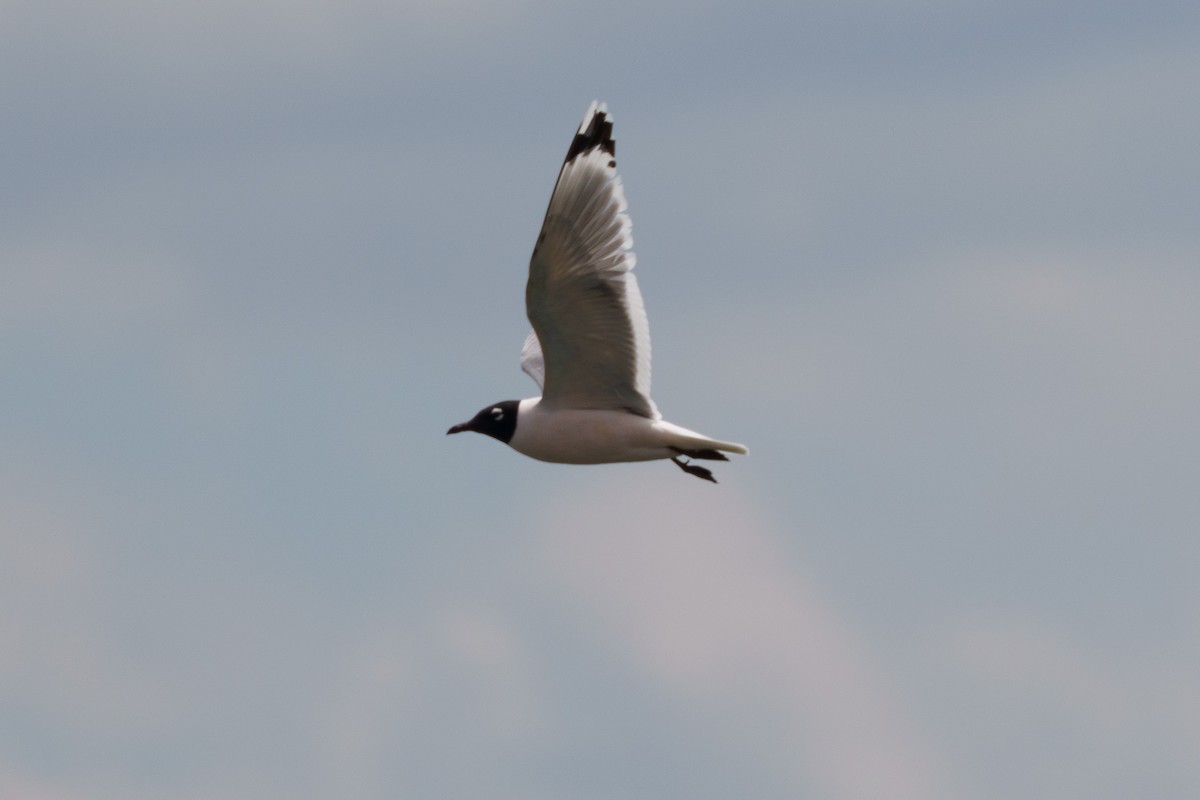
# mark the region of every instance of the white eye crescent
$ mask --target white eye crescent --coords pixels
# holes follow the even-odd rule
[[[503,418],[504,414],[503,410],[499,407],[495,407],[491,409],[491,416],[497,421]]]

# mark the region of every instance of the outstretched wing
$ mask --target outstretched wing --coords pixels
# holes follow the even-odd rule
[[[605,105],[593,102],[572,142],[559,175],[531,260],[526,292],[527,313],[534,330],[523,351],[522,366],[537,382],[535,348],[539,348],[543,367],[543,405],[556,408],[623,409],[654,419],[660,416],[650,396],[650,345],[648,321],[633,270],[635,263],[627,204],[616,168],[612,124]]]
[[[544,357],[536,333],[531,331],[524,343],[521,354],[521,367],[538,385],[539,389],[543,388],[545,375]]]

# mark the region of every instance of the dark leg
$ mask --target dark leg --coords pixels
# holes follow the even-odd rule
[[[689,450],[672,447],[670,449],[679,454],[694,459],[728,461],[729,459],[722,453],[714,449],[703,449]]]
[[[670,460],[687,473],[702,479],[707,480],[716,484],[717,482],[710,470],[681,461],[678,457],[674,457]]]

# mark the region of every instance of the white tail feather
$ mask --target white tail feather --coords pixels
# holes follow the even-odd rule
[[[742,455],[749,455],[749,449],[742,444],[720,441],[663,420],[659,420],[655,423],[660,429],[669,434],[671,441],[669,445],[684,450],[695,450],[712,449]]]

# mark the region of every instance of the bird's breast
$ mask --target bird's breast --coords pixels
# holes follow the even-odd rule
[[[590,464],[649,460],[670,457],[672,453],[652,420],[632,413],[617,410],[549,409],[542,407],[538,397],[520,401],[516,430],[508,445],[520,453],[539,460],[558,463]]]

